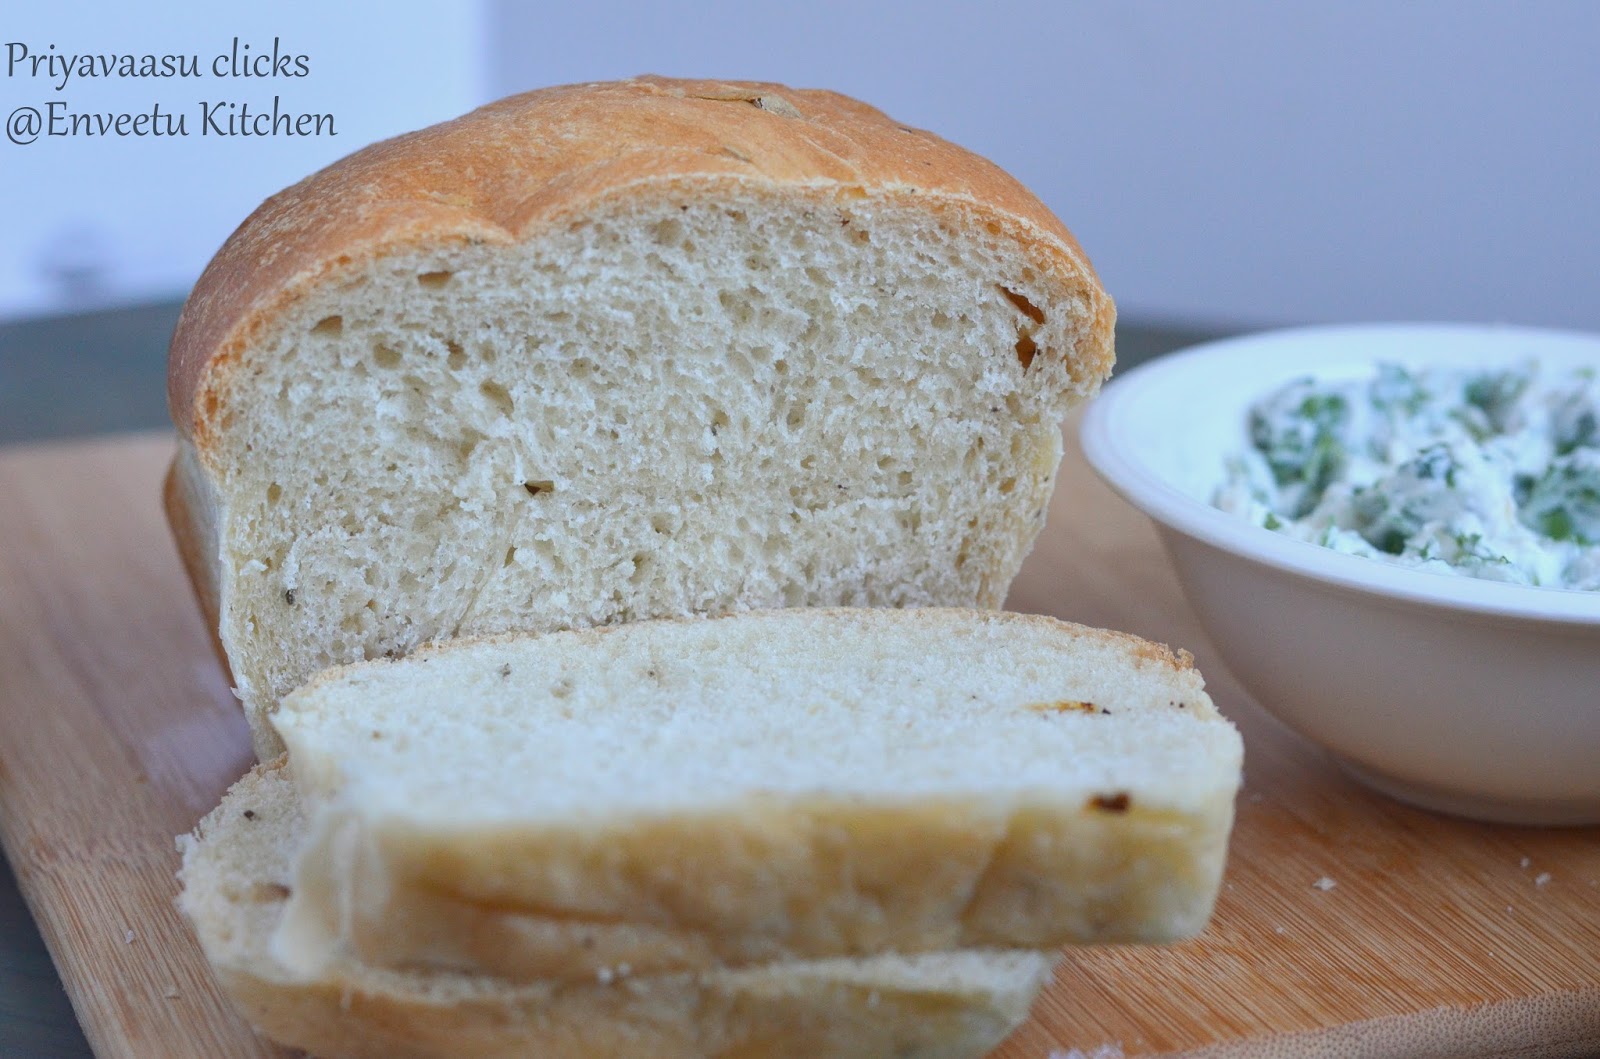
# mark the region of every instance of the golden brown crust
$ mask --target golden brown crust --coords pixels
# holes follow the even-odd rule
[[[1110,372],[1114,310],[1072,234],[1034,195],[994,164],[929,133],[900,125],[879,111],[840,94],[767,83],[702,81],[643,77],[627,81],[549,88],[501,100],[455,120],[372,145],[271,197],[236,230],[202,274],[181,314],[170,350],[168,389],[171,412],[180,432],[203,443],[216,423],[216,371],[248,347],[254,335],[318,280],[389,251],[471,242],[517,242],[619,190],[647,183],[705,184],[720,181],[912,200],[1019,239],[1057,287],[1088,292],[1095,321],[1070,359],[1075,378],[1090,386]]]

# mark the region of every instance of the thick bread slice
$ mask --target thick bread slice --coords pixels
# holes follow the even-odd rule
[[[1060,453],[1060,419],[1110,371],[1114,309],[1069,231],[1035,198],[993,164],[843,96],[776,85],[647,79],[535,91],[361,151],[268,200],[225,244],[194,288],[171,343],[170,402],[182,441],[167,493],[169,514],[266,760],[281,750],[263,718],[285,694],[327,665],[397,654],[446,638],[758,607],[837,604],[998,606],[1042,523]]]
[[[974,952],[788,964],[736,971],[625,978],[610,982],[510,984],[483,977],[400,973],[343,964],[311,979],[292,974],[274,960],[267,947],[287,893],[290,858],[304,826],[286,767],[258,765],[180,845],[183,851],[181,904],[220,980],[249,1020],[274,1039],[328,1059],[645,1057],[663,1059],[715,1056],[786,1057],[870,1056],[967,1057],[985,1054],[1025,1018],[1033,997],[1049,976],[1050,957],[1032,952]]]
[[[287,964],[310,972],[351,952],[368,964],[481,969],[516,978],[590,977],[622,963],[643,972],[894,951],[1177,940],[1204,927],[1219,885],[1242,759],[1238,732],[1217,714],[1188,658],[1135,638],[1036,617],[979,611],[797,609],[450,644],[397,661],[333,670],[288,697],[275,717],[314,819],[275,951]]]

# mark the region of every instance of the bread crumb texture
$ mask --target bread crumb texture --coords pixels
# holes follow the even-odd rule
[[[224,247],[197,288],[174,339],[171,379],[189,494],[214,517],[220,635],[265,756],[277,749],[259,720],[287,692],[329,664],[401,654],[444,637],[613,623],[647,617],[795,605],[999,605],[1041,525],[1061,451],[1060,419],[1109,372],[1113,308],[1069,234],[1030,194],[987,162],[842,97],[782,88],[648,80],[535,92],[361,152],[271,199]]]

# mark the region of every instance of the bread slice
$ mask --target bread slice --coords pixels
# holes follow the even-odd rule
[[[179,900],[221,982],[249,1020],[271,1038],[329,1059],[639,1057],[670,1059],[713,1056],[816,1057],[967,1057],[985,1054],[1024,1019],[1035,994],[1049,977],[1050,957],[1034,952],[974,952],[785,964],[732,971],[566,983],[512,984],[484,977],[396,972],[343,963],[311,978],[295,975],[276,962],[267,947],[288,892],[290,860],[305,826],[286,766],[257,766],[201,823],[194,836],[181,838],[183,890]]]
[[[437,639],[747,608],[829,604],[998,606],[1042,523],[1061,450],[1060,420],[1110,372],[1114,309],[1069,231],[1034,197],[991,163],[843,96],[770,84],[644,79],[537,91],[363,150],[271,198],[227,241],[195,287],[174,332],[168,380],[181,446],[167,489],[168,511],[266,760],[281,749],[263,718],[285,694],[328,665],[398,654]]]
[[[1240,774],[1241,740],[1216,712],[1188,658],[1135,638],[1042,618],[980,611],[795,609],[460,643],[328,673],[288,697],[276,717],[314,821],[274,951],[285,964],[310,973],[348,954],[381,966],[477,968],[512,978],[589,978],[625,964],[637,973],[845,955],[984,947],[1047,948],[1070,942],[1168,942],[1202,930],[1217,892]]]

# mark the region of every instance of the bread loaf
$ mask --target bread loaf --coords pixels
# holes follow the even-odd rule
[[[350,955],[370,965],[481,970],[511,978],[588,979],[621,965],[643,973],[887,952],[1178,940],[1202,929],[1216,897],[1240,773],[1240,737],[1215,711],[1188,659],[1145,641],[1043,618],[980,611],[795,609],[456,643],[325,674],[287,697],[276,717],[312,820],[274,952],[282,963],[309,975]]]
[[[181,444],[167,487],[167,509],[266,760],[282,749],[265,720],[282,696],[328,665],[401,654],[438,639],[760,607],[833,604],[998,606],[1045,517],[1066,409],[1095,390],[1111,367],[1114,309],[1069,231],[1035,198],[993,164],[843,96],[776,85],[646,79],[536,91],[362,150],[266,201],[219,250],[184,307],[171,347],[169,397]]]
[[[274,1039],[327,1059],[590,1059],[601,1056],[679,1059],[735,1055],[801,1059],[897,1056],[960,1059],[984,1055],[1022,1021],[1036,992],[1049,977],[1050,957],[1032,952],[972,952],[823,961],[704,973],[512,984],[483,976],[395,972],[342,962],[313,977],[292,974],[273,959],[268,946],[290,886],[290,860],[305,827],[286,766],[261,766],[241,780],[191,837],[181,838],[183,891],[180,900],[219,979],[249,1019]]]

